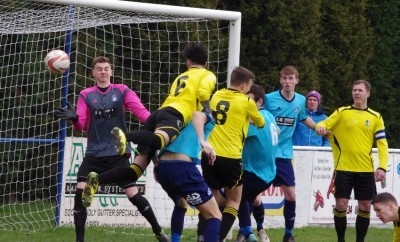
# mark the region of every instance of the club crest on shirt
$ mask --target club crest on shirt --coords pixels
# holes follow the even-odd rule
[[[365,124],[368,128],[370,125],[370,121],[368,120],[366,120]]]
[[[117,96],[115,95],[112,96],[112,100],[113,102],[117,101]]]
[[[295,107],[294,111],[295,113],[299,112],[299,108],[297,107]]]

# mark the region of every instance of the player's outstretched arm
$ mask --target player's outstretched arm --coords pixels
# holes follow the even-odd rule
[[[303,123],[304,124],[309,128],[313,130],[317,129],[316,128],[316,123],[309,117],[306,118],[306,119],[302,121]]]

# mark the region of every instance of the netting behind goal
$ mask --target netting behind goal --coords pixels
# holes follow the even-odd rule
[[[56,108],[65,104],[67,100],[72,103],[76,103],[80,90],[95,84],[91,75],[91,62],[97,56],[107,56],[112,60],[114,72],[113,82],[125,84],[134,90],[148,109],[154,112],[166,96],[170,84],[178,74],[186,69],[182,53],[184,45],[190,41],[199,41],[209,48],[210,54],[209,68],[217,75],[219,88],[226,85],[228,64],[229,32],[229,21],[164,15],[102,9],[94,7],[60,5],[22,0],[3,0],[0,9],[0,127],[0,230],[23,230],[32,231],[46,229],[56,224],[72,224],[73,195],[76,182],[76,172],[83,157],[85,142],[85,134],[74,132],[70,123],[59,122],[53,112]],[[113,225],[148,225],[131,206],[121,190],[113,186],[102,187],[101,193],[95,198],[98,208],[89,211],[88,222],[94,224],[102,224],[104,220]],[[165,208],[172,205],[148,171],[148,176],[144,177],[139,184],[152,205],[162,226],[169,226],[170,211]],[[70,70],[63,76],[50,73],[46,68],[43,60],[48,51],[53,49],[61,49],[69,53],[71,60]],[[140,129],[140,123],[133,117],[127,115],[128,130]],[[67,184],[60,185],[63,179]]]

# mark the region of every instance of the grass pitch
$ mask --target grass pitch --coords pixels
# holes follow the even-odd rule
[[[132,229],[126,228],[100,227],[88,227],[86,230],[86,242],[106,242],[115,241],[138,242],[157,241],[149,228],[136,228]],[[34,232],[12,231],[0,231],[0,241],[17,242],[21,241],[36,242],[49,241],[53,242],[74,241],[75,238],[74,227],[57,227],[59,228],[45,230]],[[295,242],[336,242],[336,233],[334,228],[328,227],[305,227],[294,229]],[[388,241],[392,241],[393,229],[370,228],[365,241],[368,242],[374,242],[379,241],[383,242]],[[272,242],[282,241],[283,229],[266,229],[267,233]],[[196,231],[192,229],[185,229],[181,241],[197,241],[197,236]],[[355,228],[348,227],[346,234],[346,241],[356,241]],[[226,240],[229,241],[234,241],[237,231],[233,231],[233,240]],[[164,231],[169,234],[170,230]]]

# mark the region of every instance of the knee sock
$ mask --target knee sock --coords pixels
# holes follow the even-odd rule
[[[134,163],[130,165],[130,169],[125,169],[128,170],[131,175],[131,180],[133,177],[134,181],[136,181],[141,177],[144,172],[144,170],[138,165]],[[127,180],[126,178],[125,180]]]
[[[156,134],[150,131],[146,130],[139,130],[137,131],[125,133],[127,141],[131,141],[136,144],[139,144],[153,147],[156,149],[160,149],[164,147],[165,146],[165,142],[164,137],[160,134]]]
[[[357,233],[356,240],[358,242],[364,242],[364,239],[367,233],[370,222],[370,212],[365,212],[360,210],[359,209],[357,213],[356,224],[356,235]]]
[[[134,163],[127,167],[116,167],[108,171],[99,174],[98,179],[99,184],[105,184],[118,183],[126,181],[132,181],[130,180],[136,181],[141,177],[144,171],[143,170],[140,166]]]
[[[257,231],[263,229],[264,217],[265,214],[264,207],[263,203],[259,204],[261,205],[253,206],[253,216],[257,224]]]
[[[205,231],[204,236],[205,242],[213,242],[218,241],[218,240],[220,236],[220,232],[221,220],[220,220],[217,218],[211,218],[206,221]]]
[[[161,232],[161,228],[150,205],[147,199],[144,197],[139,193],[137,193],[137,194],[130,198],[129,199],[133,205],[137,207],[138,211],[144,216],[151,225],[153,231],[155,235],[159,236]]]
[[[230,230],[238,214],[238,212],[236,209],[229,207],[225,207],[225,208],[222,214],[222,218],[220,232],[220,240],[226,239],[225,238]]]
[[[171,234],[172,242],[179,242],[182,234],[184,223],[184,217],[187,210],[186,208],[178,207],[180,206],[175,206],[173,210],[172,216],[171,219]]]
[[[74,220],[76,237],[76,241],[79,242],[84,242],[85,230],[85,225],[87,217],[87,212],[86,207],[83,206],[82,201],[82,197],[83,189],[81,189],[77,188],[76,190],[74,202]]]
[[[239,226],[241,228],[243,228],[247,226],[251,226],[251,214],[249,203],[248,201],[242,200],[240,203],[238,212]]]
[[[335,227],[338,239],[338,242],[344,242],[345,240],[345,235],[347,224],[347,211],[338,211],[335,207],[333,210]]]
[[[296,206],[296,201],[291,201],[285,200],[284,211],[283,210],[285,221],[285,236],[288,237],[292,237],[292,230],[294,226],[296,214],[295,212]]]
[[[200,235],[204,235],[205,231],[206,224],[206,220],[202,215],[200,212],[198,215],[199,222],[198,220],[197,230],[197,234]]]

